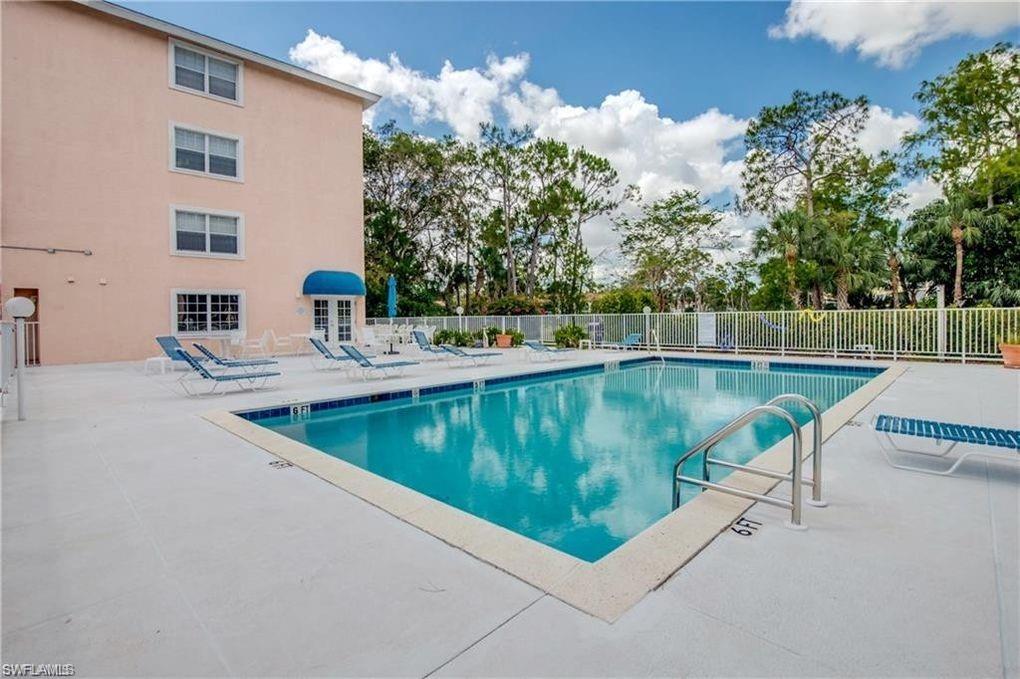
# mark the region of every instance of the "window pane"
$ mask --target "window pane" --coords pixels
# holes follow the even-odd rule
[[[204,233],[196,233],[184,231],[178,231],[176,237],[177,249],[181,251],[191,251],[202,252],[206,251],[206,237]]]
[[[177,168],[195,170],[203,172],[206,170],[205,163],[205,154],[194,151],[186,150],[178,148],[176,151],[175,163]]]
[[[205,134],[181,128],[175,128],[175,145],[177,148],[200,152],[204,154],[205,150]]]
[[[190,231],[204,233],[206,229],[206,214],[183,211],[176,211],[176,227],[178,231]]]
[[[209,142],[209,151],[211,155],[215,155],[227,158],[236,159],[237,155],[237,141],[235,140],[210,135]]]
[[[350,300],[337,300],[338,330],[337,328],[338,340],[343,341],[350,341],[352,338],[351,315],[351,304]]]
[[[199,91],[205,91],[205,79],[203,73],[177,66],[175,69],[175,83],[179,86],[185,87]]]
[[[205,56],[201,54],[179,46],[175,46],[175,65],[184,68],[202,73],[205,73]]]
[[[220,79],[210,75],[209,82],[209,93],[235,101],[237,100],[236,85],[234,82]]]
[[[210,57],[209,60],[209,74],[225,81],[236,82],[237,78],[237,65]]]
[[[237,241],[237,237],[232,235],[224,235],[210,234],[210,252],[236,254],[238,253]]]
[[[209,215],[209,229],[212,234],[237,235],[237,225],[238,219],[234,217],[215,215]]]
[[[209,92],[213,94],[233,100],[237,100],[237,65],[213,58],[209,58]]]
[[[208,301],[206,295],[192,294],[178,294],[177,299],[177,332],[206,332]]]
[[[324,341],[330,342],[328,327],[328,300],[313,300],[313,321],[314,329],[320,333]]]
[[[211,331],[231,331],[240,329],[239,316],[239,299],[238,295],[211,294],[209,298],[211,317]]]
[[[215,174],[234,177],[237,177],[237,164],[235,159],[231,158],[226,158],[214,155],[210,155],[209,160],[209,172]]]

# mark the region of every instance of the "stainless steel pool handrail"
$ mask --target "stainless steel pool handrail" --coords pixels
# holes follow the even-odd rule
[[[791,513],[790,526],[801,529],[802,445],[802,438],[800,426],[788,411],[776,405],[760,405],[750,409],[691,448],[678,458],[674,465],[673,472],[672,506],[675,511],[679,506],[681,483],[688,483],[709,489],[790,509]],[[788,478],[792,483],[791,497],[789,501],[716,483],[709,481],[708,465],[726,461],[711,460],[710,454],[715,445],[763,415],[772,415],[781,419],[790,427],[793,443],[792,471]],[[704,452],[702,467],[702,478],[688,477],[680,473],[683,465],[687,460],[699,452]],[[771,478],[788,479],[786,474],[725,462],[724,466]]]
[[[770,400],[764,405],[777,405],[790,401],[799,403],[807,408],[811,414],[813,422],[813,445],[812,452],[808,457],[812,457],[812,478],[810,482],[804,482],[812,486],[812,497],[806,501],[813,506],[823,507],[827,504],[822,498],[822,414],[820,408],[812,401],[801,394],[791,393],[784,393]]]

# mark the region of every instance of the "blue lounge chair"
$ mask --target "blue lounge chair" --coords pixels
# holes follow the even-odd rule
[[[602,345],[603,348],[626,350],[639,348],[642,337],[641,332],[635,332],[627,335],[621,343],[607,343]]]
[[[347,368],[351,367],[352,358],[346,354],[338,355],[334,354],[319,338],[311,337],[308,339],[317,352],[311,355],[312,364],[314,369],[328,369],[336,367]],[[368,358],[374,358],[375,354],[363,354]]]
[[[354,368],[364,380],[373,375],[377,375],[381,378],[393,375],[400,375],[408,366],[419,365],[419,361],[394,361],[375,363],[353,346],[348,344],[341,344],[340,349],[355,362]]]
[[[491,359],[503,355],[498,352],[484,352],[472,353],[466,352],[461,348],[449,345],[442,345],[441,350],[450,355],[462,361],[476,366],[485,363]]]
[[[175,337],[171,336],[158,336],[155,340],[167,356],[174,362],[183,363],[184,359],[178,354],[178,350],[187,353],[185,349]],[[190,356],[196,361],[201,362],[207,360],[203,357]]]
[[[198,343],[193,343],[193,346],[207,358],[218,366],[225,368],[243,368],[262,367],[272,365],[277,365],[278,361],[271,359],[229,359],[220,357],[203,345]]]
[[[872,426],[879,438],[882,451],[890,465],[899,469],[939,475],[948,475],[953,473],[966,458],[976,456],[1020,462],[1020,430],[1000,429],[893,416],[880,414],[873,419]],[[944,471],[895,463],[885,446],[881,444],[883,436],[895,452],[945,459],[959,443],[990,448],[1002,448],[1008,453],[978,448],[964,452]],[[894,435],[936,440],[938,449],[948,442],[944,450],[929,451],[908,449],[897,445],[893,439]]]
[[[410,333],[418,348],[422,353],[424,358],[431,358],[444,359],[449,358],[450,354],[442,349],[442,348],[432,344],[424,332],[419,330],[415,330]]]
[[[573,353],[574,350],[565,348],[551,348],[538,341],[530,340],[526,340],[522,343],[531,350],[529,357],[536,359],[556,360],[558,358],[565,357]]]
[[[270,379],[280,376],[280,372],[256,372],[246,371],[238,373],[212,373],[194,357],[181,348],[176,353],[202,378],[195,381],[191,373],[184,374],[178,381],[185,393],[190,396],[200,393],[193,388],[194,383],[208,384],[210,389],[202,395],[212,395],[222,383],[235,386],[242,390],[252,390],[266,387]]]

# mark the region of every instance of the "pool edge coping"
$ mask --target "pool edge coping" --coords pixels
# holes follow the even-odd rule
[[[287,437],[229,411],[220,410],[203,413],[203,419],[365,501],[436,538],[467,553],[584,612],[611,623],[671,577],[751,507],[755,502],[717,493],[703,493],[651,525],[596,562],[584,561],[497,525]],[[910,368],[894,363],[823,413],[823,441],[828,439]],[[776,471],[790,472],[791,439],[790,435],[752,459],[751,464]],[[781,482],[736,471],[724,483],[756,493],[768,493]],[[813,424],[802,428],[805,440],[811,441]],[[810,526],[810,508],[805,521]]]

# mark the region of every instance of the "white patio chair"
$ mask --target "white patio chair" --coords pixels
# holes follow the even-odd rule
[[[259,338],[238,338],[232,342],[238,349],[238,353],[241,358],[247,358],[253,356],[259,356],[264,357],[268,355],[267,334],[263,333]]]
[[[276,335],[275,330],[269,329],[264,332],[264,344],[273,355],[286,354],[291,354],[295,353],[296,345],[290,336],[281,337]]]

